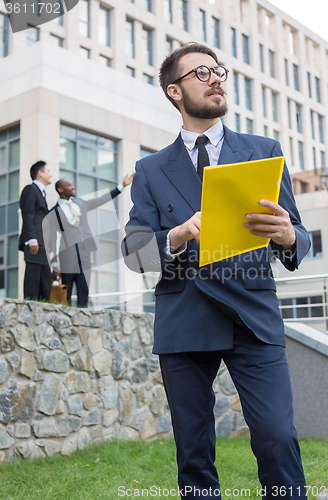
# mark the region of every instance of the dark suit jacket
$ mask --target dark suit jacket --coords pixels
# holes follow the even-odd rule
[[[47,218],[44,222],[45,232],[49,233],[50,247],[54,254],[53,262],[58,262],[59,258],[60,268],[62,273],[80,273],[80,268],[77,253],[77,245],[82,262],[83,268],[90,265],[90,253],[97,249],[95,241],[87,219],[87,212],[96,208],[106,203],[120,194],[117,188],[100,197],[86,201],[80,198],[74,199],[74,202],[80,206],[81,214],[79,228],[70,224],[60,206],[57,204],[52,208]],[[62,233],[58,254],[56,254],[58,232]],[[59,222],[56,212],[56,210],[60,220]]]
[[[161,270],[162,276],[156,287],[155,331],[154,352],[158,354],[176,352],[218,350],[232,347],[234,320],[255,333],[257,337],[267,343],[284,345],[285,341],[283,323],[279,309],[267,248],[256,250],[200,268],[198,264],[199,246],[194,239],[188,243],[186,252],[172,262],[168,260],[165,252],[167,235],[170,229],[185,222],[201,207],[201,195],[202,185],[180,135],[173,144],[155,154],[137,162],[131,193],[133,204],[126,230],[127,234],[122,246],[126,264],[133,270],[142,271]],[[235,133],[224,126],[225,137],[218,164],[226,164],[282,156],[280,144],[274,140],[262,137]],[[285,267],[291,271],[295,270],[310,248],[309,237],[301,222],[293,196],[289,174],[285,164],[280,194],[279,204],[288,211],[296,233],[296,255],[291,259],[286,259],[280,246],[270,242]]]
[[[38,242],[40,248],[44,247],[44,241],[42,229],[42,222],[49,211],[45,200],[38,186],[34,182],[32,184],[25,186],[21,194],[20,201],[20,206],[23,222],[22,229],[19,240],[19,249],[24,251],[25,246],[25,242],[35,238]]]

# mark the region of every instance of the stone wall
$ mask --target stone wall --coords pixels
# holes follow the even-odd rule
[[[158,357],[151,353],[153,337],[153,315],[149,313],[139,315],[110,310],[96,311],[28,301],[0,300],[0,461],[10,460],[17,455],[29,458],[48,456],[58,453],[68,454],[92,444],[112,439],[152,439],[158,437],[172,436],[171,420],[160,373]],[[214,384],[217,399],[215,407],[217,435],[235,435],[248,431],[240,409],[238,395],[226,369],[223,365]]]

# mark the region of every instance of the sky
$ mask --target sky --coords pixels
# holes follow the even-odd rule
[[[304,0],[268,0],[274,5],[288,14],[323,38],[328,41],[328,30],[327,26],[328,14],[328,4],[327,0],[312,0],[308,1]]]

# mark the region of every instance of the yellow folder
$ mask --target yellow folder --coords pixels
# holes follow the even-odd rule
[[[200,250],[200,266],[202,266],[238,255],[253,250],[267,246],[270,239],[253,235],[243,226],[246,221],[245,215],[249,213],[264,213],[273,214],[270,210],[258,204],[261,199],[266,199],[277,203],[279,194],[284,162],[284,157],[273,158],[225,165],[206,167],[204,169],[201,211]]]

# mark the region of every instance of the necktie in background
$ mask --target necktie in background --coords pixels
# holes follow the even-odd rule
[[[75,223],[72,224],[79,228],[80,222],[81,213],[80,213],[76,210],[73,208],[72,203],[73,203],[71,199],[67,201],[67,203],[69,207],[71,212],[75,218]]]
[[[205,145],[209,140],[208,137],[204,135],[200,135],[197,139],[195,144],[197,145],[198,149],[197,171],[198,174],[202,182],[203,178],[203,170],[205,166],[209,166],[210,162],[208,154]]]

